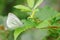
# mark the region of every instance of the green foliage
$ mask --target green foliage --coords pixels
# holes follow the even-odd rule
[[[13,7],[16,7],[14,8],[21,9],[23,11],[30,11],[32,10],[27,7],[23,5],[17,5]]]
[[[51,24],[54,26],[58,26],[59,28],[60,24],[60,21],[59,23],[60,19],[60,14],[59,14],[51,20]]]
[[[7,40],[7,36],[5,31],[1,30],[0,31],[0,40]]]
[[[45,8],[40,8],[35,15],[35,16],[41,20],[46,20],[44,19],[50,20],[51,19],[58,14],[60,14],[58,12],[49,7],[43,7]]]
[[[38,29],[32,28],[27,30],[23,32],[22,33],[22,34],[18,36],[17,40],[43,40],[47,35],[48,37],[49,31],[48,33],[48,29]]]
[[[36,0],[27,0],[27,3],[30,8],[33,8],[35,1]]]
[[[0,16],[0,25],[4,24],[3,23],[3,16]]]
[[[0,15],[2,15],[4,8],[6,3],[5,0],[0,0]]]
[[[24,31],[35,26],[35,24],[32,20],[32,22],[28,20],[21,20],[24,22],[24,26],[21,27],[23,28],[17,28],[14,33],[14,39],[16,40],[19,35]]]
[[[31,28],[31,29],[33,28],[33,32],[32,32],[32,29],[31,32],[30,32],[27,34],[28,37],[30,37],[29,39],[35,40],[36,37],[36,40],[40,40],[39,38],[41,35],[39,34],[40,36],[38,37],[37,35],[33,35],[33,36],[31,35],[31,32],[32,32],[32,34],[34,34],[33,32],[35,31],[38,31],[36,29],[34,30],[34,28],[42,29],[41,28],[48,28],[49,26],[53,26],[52,23],[54,24],[55,22],[54,20],[55,20],[54,17],[56,17],[57,14],[59,14],[58,12],[48,7],[44,7],[44,8],[38,8],[39,4],[41,4],[43,2],[43,0],[39,0],[36,2],[35,6],[34,6],[34,1],[33,0],[31,1],[31,0],[27,0],[28,4],[29,7],[27,7],[23,5],[16,5],[16,6],[14,6],[16,8],[21,10],[24,10],[25,11],[26,10],[26,13],[28,11],[28,13],[31,13],[31,15],[29,17],[28,16],[26,20],[23,19],[23,21],[22,21],[24,24],[22,28],[18,28],[15,30],[15,32],[14,32],[14,39],[17,40],[17,38],[19,37],[20,34],[21,37],[20,37],[21,38],[22,36],[21,36],[21,33],[24,33],[26,30],[29,30]],[[42,40],[43,38],[46,37],[46,35],[45,36],[41,37],[41,40]],[[20,40],[24,40],[25,39],[23,34],[23,39]],[[52,20],[54,21],[54,23],[53,22],[48,22]],[[37,17],[39,20],[36,21]],[[28,35],[31,35],[31,37],[29,36]],[[36,11],[36,9],[39,9]],[[28,1],[30,1],[29,3]],[[30,2],[32,2],[32,4]],[[41,23],[40,21],[42,21]],[[28,20],[28,19],[30,19]],[[34,6],[34,7],[33,6]],[[29,11],[30,10],[30,11]],[[39,22],[38,21],[39,21]],[[38,23],[37,23],[38,22]],[[40,31],[40,30],[39,30]],[[27,32],[28,32],[28,31]],[[36,33],[37,34],[37,33]],[[55,36],[55,35],[54,35]],[[32,38],[31,38],[32,37]]]
[[[50,22],[49,24],[48,20],[44,20],[43,22],[39,24],[36,28],[44,28],[50,26]]]
[[[9,8],[9,10],[6,10],[15,14],[15,15],[17,15],[19,19],[20,18],[22,22],[24,23],[23,26],[12,31],[9,31],[11,33],[7,34],[8,35],[8,39],[7,40],[49,40],[50,39],[50,40],[60,40],[60,13],[58,13],[56,10],[54,10],[52,8],[49,7],[44,7],[44,8],[38,8],[38,6],[40,6],[41,3],[43,2],[44,0],[9,0],[7,1],[8,4],[6,4],[6,5],[9,5],[11,3],[11,5],[10,6],[8,6],[8,8],[7,9]],[[0,6],[1,11],[0,11],[0,15],[2,12],[5,6],[5,3],[6,1],[3,0],[0,0],[0,3],[1,5]],[[4,31],[0,31],[1,35],[0,35],[0,38],[2,38],[2,40],[5,40],[6,36],[5,32],[7,31],[4,32]],[[4,24],[6,26],[6,24],[4,20],[5,16],[0,16],[0,25]],[[56,2],[56,0],[51,0],[49,2],[51,2],[52,1],[54,3]],[[11,11],[10,8],[12,9]],[[27,4],[25,2],[27,2]],[[13,38],[14,35],[14,38]],[[12,6],[10,7],[10,6]],[[12,8],[13,7],[13,8]],[[7,12],[8,13],[8,12]],[[5,24],[4,24],[5,23]],[[50,28],[49,27],[50,27]]]
[[[18,18],[23,19],[27,18],[28,16],[27,12],[26,12],[16,9],[11,10],[14,12],[11,12],[18,16]],[[23,16],[22,17],[22,15],[23,15]]]
[[[35,4],[34,9],[36,9],[43,1],[44,0],[39,0],[36,2],[36,6]]]

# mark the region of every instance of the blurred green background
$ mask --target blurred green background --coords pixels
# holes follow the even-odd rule
[[[28,16],[27,12],[23,12],[17,9],[13,8],[13,6],[18,5],[18,4],[23,4],[23,5],[26,5],[26,0],[0,0],[0,40],[13,40],[13,32],[11,32],[9,33],[9,32],[5,31],[4,26],[6,25],[4,23],[5,23],[5,20],[9,12],[15,13],[14,14],[16,14],[21,19],[27,18]],[[39,7],[42,8],[43,7],[44,8],[45,6],[48,6],[54,9],[55,10],[57,11],[60,12],[60,0],[44,0],[41,5]],[[47,39],[44,39],[44,40],[56,40],[54,38],[57,38],[59,34],[57,33],[57,30],[50,31],[52,32],[51,35],[47,37]],[[28,33],[27,34],[29,35],[30,32],[30,35],[31,35],[31,31],[28,31]],[[26,33],[25,33],[25,36],[26,36]],[[57,40],[59,40],[58,38]],[[34,0],[37,1],[37,0]],[[54,36],[57,36],[57,37]],[[24,40],[24,39],[21,39]],[[32,39],[29,39],[32,40]],[[53,34],[55,34],[53,35]],[[54,37],[52,38],[52,37]],[[19,38],[18,39],[19,40]],[[38,30],[37,30],[38,31]],[[44,31],[44,30],[43,30]],[[59,30],[60,31],[60,30]],[[39,33],[39,32],[38,32]],[[44,32],[43,32],[44,33]],[[41,33],[42,34],[42,33]],[[22,35],[23,36],[23,35]],[[51,37],[50,37],[51,36]],[[26,39],[25,39],[26,40]],[[36,39],[35,39],[36,40]]]
[[[26,4],[26,0],[0,0],[0,15],[5,15],[3,16],[7,15],[9,12],[13,12],[16,13],[14,12],[19,10],[13,8],[13,6],[20,4],[26,5],[24,4]],[[58,11],[60,11],[60,0],[44,0],[44,2],[40,5],[43,7],[47,5],[53,8]]]

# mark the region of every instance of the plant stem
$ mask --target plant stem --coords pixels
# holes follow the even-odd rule
[[[35,11],[33,9],[32,13],[29,18],[34,18]]]
[[[29,17],[33,18],[35,13],[35,11],[33,11],[31,16]]]

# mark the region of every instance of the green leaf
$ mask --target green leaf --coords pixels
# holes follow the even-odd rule
[[[23,5],[17,5],[13,7],[15,8],[25,11],[23,10],[27,11],[31,11],[31,9]]]
[[[48,30],[49,29],[40,29],[33,28],[29,29],[24,32],[20,35],[19,36],[17,39],[18,40],[42,40],[49,35]]]
[[[26,29],[20,28],[19,28],[15,30],[14,35],[14,40],[16,40],[19,34],[21,34],[21,32],[22,32]]]
[[[24,12],[17,9],[13,9],[13,12],[11,13],[13,13],[20,19],[24,19],[28,17],[27,11],[26,13],[24,10]]]
[[[16,40],[19,35],[24,31],[30,28],[34,27],[34,23],[27,20],[21,20],[24,22],[24,26],[21,28],[17,28],[14,33],[14,40]]]
[[[34,5],[34,9],[35,9],[44,1],[42,0],[38,0],[35,6]]]
[[[45,20],[37,26],[35,27],[38,28],[44,28],[50,26],[50,22],[49,24],[48,20]]]
[[[25,26],[22,28],[17,28],[14,33],[14,40],[18,39],[17,38],[21,33],[29,28],[31,28],[31,26]]]
[[[60,27],[60,16],[56,16],[55,19],[56,20],[51,20],[51,23],[53,23],[52,26],[55,26]]]
[[[30,8],[32,8],[34,5],[35,0],[27,0],[27,3]]]
[[[56,16],[58,13],[58,12],[49,7],[43,7],[45,8],[41,8],[36,12],[35,17],[39,18],[40,20],[44,20],[48,19],[49,20]]]

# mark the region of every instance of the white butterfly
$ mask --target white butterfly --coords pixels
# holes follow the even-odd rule
[[[8,23],[6,23],[8,28],[13,29],[17,28],[22,26],[23,24],[19,19],[17,16],[12,13],[9,13],[8,15],[7,22]]]

